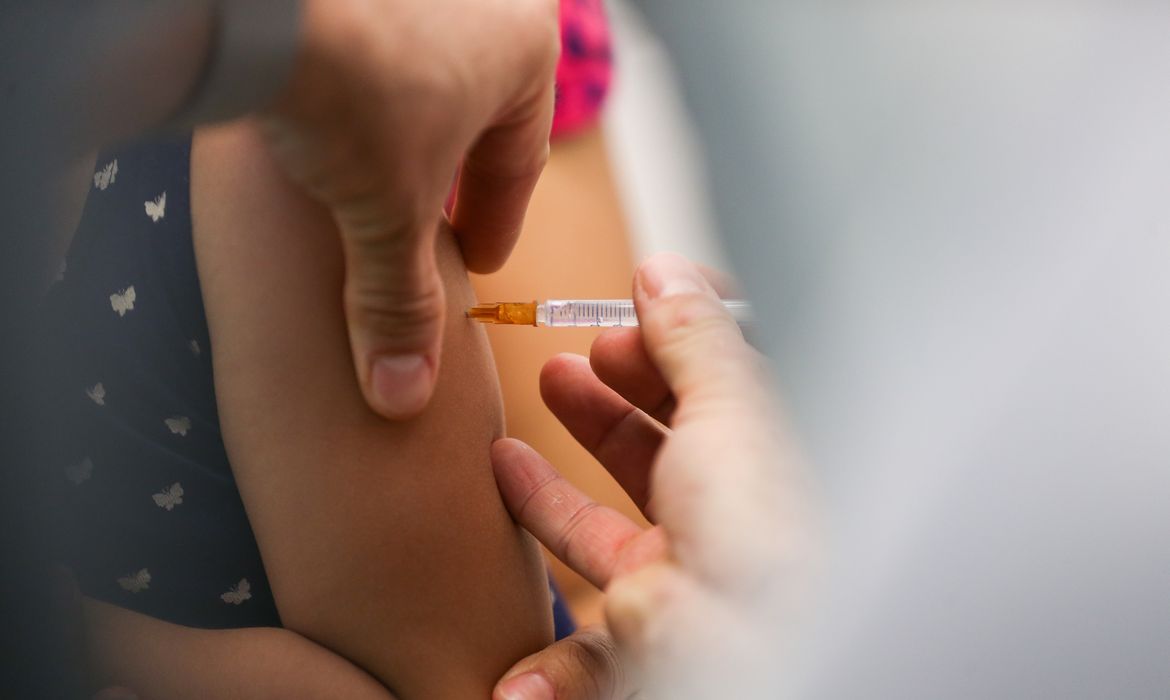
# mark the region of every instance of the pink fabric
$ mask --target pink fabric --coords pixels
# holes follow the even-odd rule
[[[598,121],[612,82],[612,47],[609,27],[602,0],[561,0],[560,11],[562,51],[556,77],[556,106],[550,139],[570,137],[595,125]],[[444,207],[446,214],[451,215],[456,201],[457,182],[454,182]]]
[[[612,46],[608,22],[602,0],[561,0],[560,11],[562,42],[562,53],[557,72],[557,102],[551,138],[559,138],[572,135],[596,124],[609,91],[612,79]]]

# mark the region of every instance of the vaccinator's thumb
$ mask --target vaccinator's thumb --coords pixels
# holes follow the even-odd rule
[[[625,674],[613,639],[604,629],[593,627],[579,630],[515,664],[498,683],[491,700],[609,700],[628,697],[625,687]]]
[[[445,307],[444,289],[437,269],[435,255],[435,223],[421,226],[381,227],[373,231],[340,222],[346,259],[345,312],[355,367],[363,393],[372,409],[390,419],[405,419],[419,414],[430,400],[438,372]]]

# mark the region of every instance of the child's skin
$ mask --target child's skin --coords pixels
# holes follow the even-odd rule
[[[179,626],[108,604],[86,600],[84,616],[89,635],[91,681],[96,687],[113,686],[128,688],[138,700],[193,700],[245,698],[252,700],[334,700],[394,700],[390,692],[373,677],[345,659],[285,628],[259,628],[208,630]],[[122,699],[123,695],[104,694]]]
[[[91,603],[88,621],[95,650],[95,681],[128,685],[142,697],[176,698],[217,696],[288,697],[287,688],[298,687],[297,697],[313,697],[319,687],[326,697],[389,698],[389,693],[368,674],[326,648],[287,630],[228,630],[212,632],[175,626],[111,606]],[[514,262],[497,275],[476,279],[476,286],[485,300],[523,292],[611,296],[628,296],[631,268],[620,209],[610,178],[600,130],[554,145],[552,157],[536,193]],[[611,478],[573,441],[542,404],[536,382],[542,363],[558,351],[577,348],[584,353],[595,333],[583,330],[536,336],[523,329],[506,328],[493,337],[513,434],[530,441],[548,454],[556,456],[571,478],[604,502],[621,503],[624,510],[636,511]],[[600,598],[597,591],[575,575],[563,590],[583,622],[600,621]],[[567,261],[562,257],[543,254],[560,246],[576,249],[585,244],[598,253],[596,259]],[[197,142],[196,158],[205,152],[212,133]],[[302,682],[289,684],[290,668]],[[242,172],[258,177],[253,165]],[[214,674],[205,674],[209,665],[217,669]],[[198,220],[196,238],[202,236]]]
[[[255,129],[247,122],[197,133],[192,156],[192,194],[195,247],[212,342],[218,407],[226,446],[285,627],[349,659],[403,698],[483,698],[512,663],[551,642],[551,615],[543,560],[532,540],[515,526],[499,499],[489,462],[489,444],[504,433],[499,390],[486,338],[461,312],[474,301],[457,246],[447,232],[439,235],[436,253],[448,300],[441,375],[429,407],[416,419],[392,423],[371,412],[354,377],[341,300],[344,270],[338,235],[328,213],[285,181]]]

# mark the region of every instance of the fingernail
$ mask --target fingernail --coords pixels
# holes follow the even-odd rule
[[[382,412],[391,417],[405,417],[417,414],[426,406],[431,394],[432,374],[430,366],[425,357],[421,355],[389,355],[375,358],[371,374],[371,386],[377,407]]]
[[[681,256],[674,254],[660,254],[649,259],[639,268],[638,282],[650,300],[684,294],[703,293],[707,284],[696,266]]]
[[[500,685],[498,695],[501,700],[555,700],[555,692],[549,680],[539,673],[525,673],[511,679]]]

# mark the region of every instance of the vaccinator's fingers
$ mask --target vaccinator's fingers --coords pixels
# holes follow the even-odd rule
[[[590,352],[590,364],[598,377],[632,404],[664,424],[669,426],[676,403],[667,383],[647,352],[640,329],[626,328],[607,331],[595,339]],[[696,265],[700,273],[721,298],[735,298],[739,296],[737,287],[732,277],[706,265]]]
[[[669,387],[679,405],[675,415],[675,427],[683,418],[681,411],[709,420],[721,414],[753,427],[768,416],[763,410],[769,402],[768,385],[761,358],[746,342],[735,320],[722,303],[709,283],[692,263],[677,255],[660,253],[643,263],[636,274],[634,293],[646,353]]]
[[[492,700],[607,700],[629,697],[623,661],[612,636],[602,627],[586,627],[516,663],[497,684]]]
[[[762,357],[746,343],[736,323],[701,273],[682,257],[661,254],[646,261],[637,272],[635,296],[643,338],[648,353],[671,388],[677,402],[670,437],[658,456],[652,480],[654,511],[658,522],[672,534],[672,552],[681,564],[727,590],[745,590],[770,579],[779,565],[761,553],[780,559],[799,548],[802,536],[798,527],[800,507],[795,454],[782,442],[778,409],[769,392],[770,381]],[[780,546],[784,537],[791,543]]]
[[[589,362],[593,371],[599,379],[629,402],[665,425],[669,425],[675,406],[674,398],[665,380],[647,353],[640,330],[635,328],[609,330],[596,338],[591,347]]]
[[[430,400],[437,379],[446,307],[445,289],[439,274],[434,253],[437,225],[432,222],[410,222],[409,226],[384,228],[371,235],[372,226],[352,226],[349,220],[335,216],[339,223],[346,262],[345,309],[350,345],[362,390],[370,406],[389,419],[407,419],[420,413]]]
[[[566,480],[542,457],[526,444],[514,439],[502,439],[493,444],[491,454],[493,469],[502,498],[513,518],[549,549],[552,554],[597,587],[604,589],[614,574],[624,572],[634,560],[639,564],[649,558],[660,558],[666,549],[661,537],[641,537],[645,532],[625,516],[610,508],[599,505]]]
[[[558,4],[555,0],[393,0],[302,0],[302,33],[290,75],[280,96],[262,114],[268,144],[287,176],[331,210],[346,252],[344,306],[356,376],[370,408],[395,421],[418,416],[429,403],[438,377],[445,314],[444,289],[436,272],[434,245],[452,175],[463,165],[452,220],[468,269],[485,272],[503,264],[515,241],[533,189],[547,157],[560,43]]]
[[[662,427],[603,383],[593,372],[585,357],[563,353],[549,361],[541,371],[540,386],[545,403],[579,443],[587,449],[614,477],[638,507],[645,513],[649,495],[649,474],[653,460],[667,433]]]
[[[766,675],[779,669],[775,650],[782,622],[764,622],[765,609],[743,609],[722,593],[712,590],[678,566],[658,563],[614,579],[607,593],[605,613],[608,626],[630,668],[638,669],[648,695],[657,698],[729,698],[762,697],[748,689],[781,687]],[[694,659],[718,659],[721,673],[710,673],[710,666],[696,665]],[[764,684],[765,677],[774,684]]]
[[[721,299],[735,299],[742,298],[742,292],[736,280],[730,275],[710,266],[700,263],[695,263],[695,266]]]
[[[518,238],[528,205],[540,175],[549,157],[549,138],[555,102],[553,81],[549,81],[508,118],[482,134],[464,159],[459,177],[452,222],[469,270],[480,273],[494,272],[505,263]]]

